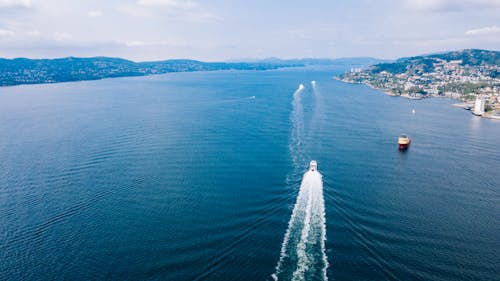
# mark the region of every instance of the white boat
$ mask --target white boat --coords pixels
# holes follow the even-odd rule
[[[317,169],[317,161],[313,160],[310,162],[309,171],[316,171]]]

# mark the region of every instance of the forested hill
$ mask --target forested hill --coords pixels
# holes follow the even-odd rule
[[[392,95],[399,95],[414,98],[419,98],[437,96],[445,96],[467,100],[474,100],[479,96],[487,96],[491,102],[492,108],[500,107],[500,101],[497,97],[500,90],[500,51],[493,51],[473,49],[464,50],[398,59],[392,63],[378,63],[363,70],[357,69],[339,76],[342,81],[354,83],[364,83],[372,87],[383,90]]]
[[[373,73],[378,73],[385,71],[394,74],[399,74],[407,72],[409,73],[417,71],[424,73],[435,72],[435,64],[441,62],[448,62],[457,61],[459,65],[463,66],[474,67],[484,65],[496,66],[500,67],[500,51],[495,51],[472,49],[465,50],[455,51],[429,55],[404,58],[399,59],[395,62],[391,63],[387,63],[375,64],[368,70]]]
[[[98,79],[115,77],[140,76],[173,72],[207,71],[220,70],[263,70],[287,67],[303,66],[303,64],[282,62],[276,63],[254,62],[233,62],[229,63],[221,62],[204,62],[193,60],[172,60],[149,62],[135,62],[119,58],[102,57],[82,58],[69,57],[58,59],[28,59],[24,58],[10,59],[0,59],[0,86],[7,86],[23,84],[31,84],[50,83]]]

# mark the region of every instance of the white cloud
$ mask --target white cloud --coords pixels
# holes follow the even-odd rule
[[[178,15],[177,20],[178,20],[195,23],[196,23],[219,22],[224,20],[223,18],[214,14],[210,13],[184,13],[186,14]]]
[[[494,26],[488,26],[490,27],[486,27],[480,28],[467,30],[465,33],[467,35],[472,35],[470,36],[479,35],[484,35],[491,34],[500,33],[500,27]]]
[[[0,28],[0,37],[10,37],[15,35],[15,32],[14,31]]]
[[[125,42],[125,45],[128,47],[141,47],[154,45],[151,43],[140,41],[128,41],[130,42]]]
[[[119,43],[121,46],[125,46],[131,48],[142,48],[146,47],[155,48],[181,48],[186,46],[189,45],[185,43],[180,41],[175,42],[167,41],[129,41],[125,42]]]
[[[32,37],[37,37],[41,35],[39,34],[41,34],[39,30],[33,30],[25,32],[25,34]]]
[[[156,17],[154,12],[149,9],[145,7],[139,7],[136,5],[123,4],[125,5],[118,5],[116,9],[127,16],[131,16],[135,18],[141,18],[150,20],[155,18]]]
[[[100,10],[92,10],[94,11],[90,11],[87,13],[88,17],[93,18],[99,17],[103,15],[103,12]]]
[[[137,0],[137,4],[141,6],[152,7],[163,7],[177,9],[188,9],[195,8],[198,4],[195,2],[191,0]]]
[[[304,29],[290,29],[292,30],[288,30],[287,32],[292,39],[305,39],[309,37],[309,32]]]
[[[396,45],[407,46],[428,46],[432,47],[441,46],[447,48],[450,46],[456,45],[468,42],[469,40],[468,38],[454,37],[448,38],[411,38],[396,40],[392,41],[392,44]]]
[[[138,0],[135,5],[122,5],[117,7],[117,10],[124,14],[137,18],[141,18],[151,20],[163,20],[183,22],[198,24],[203,23],[216,22],[220,22],[224,20],[224,18],[220,16],[207,11],[203,11],[198,5],[197,3],[191,0]]]
[[[436,12],[446,12],[466,10],[478,10],[492,8],[500,8],[500,0],[406,0],[407,6],[411,9],[427,12],[431,11]]]
[[[32,4],[31,1],[32,0],[0,0],[0,8],[12,8],[19,7],[26,8],[30,8]]]
[[[55,32],[53,36],[53,38],[57,41],[65,41],[71,39],[72,39],[72,35],[64,32]]]

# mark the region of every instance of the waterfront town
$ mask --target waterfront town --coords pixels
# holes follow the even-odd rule
[[[412,99],[419,99],[431,97],[447,97],[460,100],[455,106],[470,110],[475,115],[497,119],[500,119],[500,66],[498,62],[498,52],[484,51],[492,53],[493,59],[475,63],[474,54],[480,50],[465,50],[462,55],[463,59],[457,59],[461,55],[445,55],[410,58],[406,60],[399,60],[394,63],[386,63],[375,65],[367,69],[354,68],[350,71],[336,78],[348,83],[363,83],[373,88],[383,90],[387,95],[404,97]]]

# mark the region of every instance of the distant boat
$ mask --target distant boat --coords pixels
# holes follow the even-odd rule
[[[416,114],[414,113],[416,112],[414,108],[412,111],[412,114]]]
[[[409,146],[411,142],[411,139],[405,134],[403,134],[399,136],[398,140],[399,150],[406,150]]]

